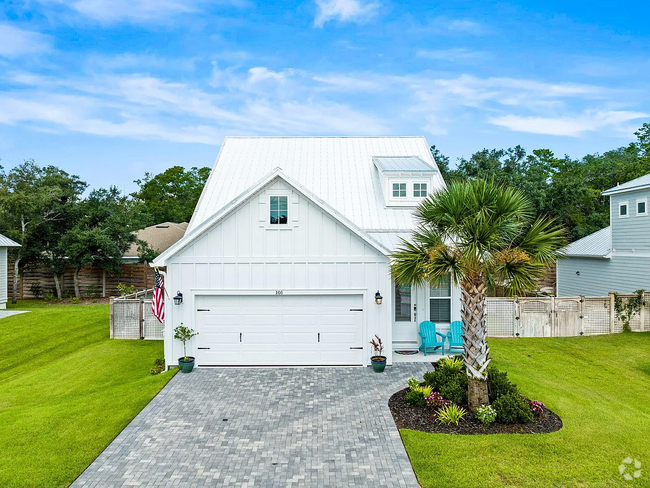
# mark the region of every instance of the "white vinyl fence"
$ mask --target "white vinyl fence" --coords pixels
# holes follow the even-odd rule
[[[554,337],[607,334],[622,332],[624,323],[616,317],[615,306],[615,296],[612,292],[608,297],[546,297],[488,298],[486,306],[486,320],[489,337]],[[650,331],[650,294],[644,294],[639,313],[635,314],[630,322],[631,331]],[[635,295],[619,295],[620,299],[627,300]]]
[[[110,337],[118,339],[140,339],[163,340],[164,327],[164,323],[160,323],[153,315],[151,308],[152,298],[151,299],[152,290],[146,290],[126,296],[110,299]]]

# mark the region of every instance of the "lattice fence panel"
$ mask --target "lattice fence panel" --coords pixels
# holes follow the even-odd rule
[[[164,336],[164,322],[160,323],[153,314],[151,307],[152,300],[144,300],[142,306],[143,306],[144,330],[144,338],[152,340],[163,340]]]
[[[140,339],[140,324],[139,326],[141,301],[139,300],[115,300],[113,303],[112,330],[112,334],[113,338],[122,339]]]
[[[591,297],[593,298],[585,298],[584,307],[584,334],[589,335],[610,334],[610,302],[609,298]]]
[[[508,298],[486,298],[486,318],[487,332],[488,336],[503,337],[511,337],[515,335],[516,322],[515,318],[516,308],[514,299]]]

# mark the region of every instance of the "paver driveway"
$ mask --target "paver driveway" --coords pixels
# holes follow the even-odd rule
[[[289,368],[199,369],[188,375],[178,373],[170,382],[76,481],[74,487],[157,486],[196,487],[224,485],[274,487],[297,486],[418,486],[416,479],[387,405],[390,395],[405,386],[409,376],[419,377],[432,367],[427,363],[403,363],[389,368],[381,375],[368,368]]]

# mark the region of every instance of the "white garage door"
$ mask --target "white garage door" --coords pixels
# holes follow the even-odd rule
[[[270,296],[198,296],[196,301],[198,330],[197,343],[197,362],[198,366],[220,365],[363,365],[362,295],[274,295]]]

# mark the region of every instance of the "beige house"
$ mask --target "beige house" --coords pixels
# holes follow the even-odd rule
[[[188,226],[188,222],[179,223],[165,222],[159,224],[153,225],[140,230],[136,234],[138,240],[146,242],[148,246],[159,253],[162,253],[183,237]],[[125,263],[138,261],[138,247],[137,243],[133,243],[124,256]]]

